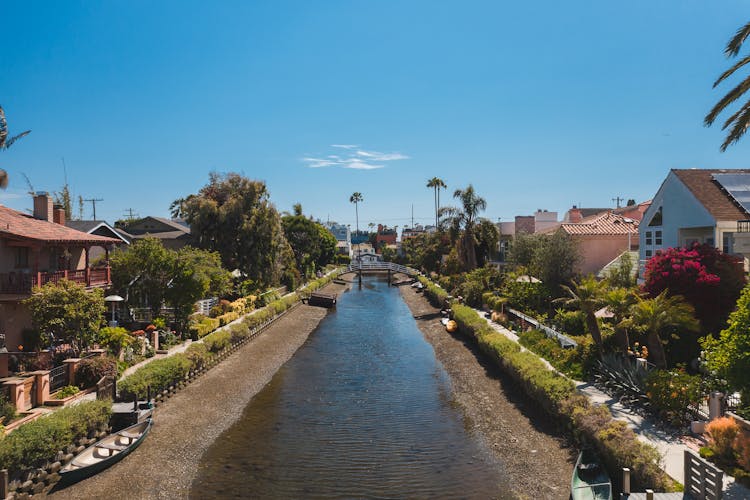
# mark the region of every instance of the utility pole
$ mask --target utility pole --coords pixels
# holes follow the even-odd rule
[[[93,215],[93,220],[96,220],[96,202],[99,201],[103,201],[103,199],[84,199],[83,201],[92,203]]]
[[[612,201],[616,202],[616,207],[618,210],[621,206],[620,205],[621,201],[625,201],[625,199],[618,196],[616,198],[612,198]]]
[[[136,213],[133,212],[135,211],[131,208],[129,208],[124,211],[124,215],[126,216],[128,220],[133,220],[137,218],[138,214]]]
[[[411,206],[411,227],[414,228],[414,220],[413,203]]]

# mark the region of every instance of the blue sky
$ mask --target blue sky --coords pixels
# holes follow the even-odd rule
[[[198,191],[207,181],[209,171],[236,171],[268,183],[272,201],[283,211],[300,201],[306,214],[354,225],[354,207],[347,201],[353,191],[363,192],[359,226],[375,221],[402,227],[410,223],[412,204],[416,222],[433,221],[433,198],[426,179],[438,175],[450,186],[441,199],[471,183],[487,201],[487,218],[504,220],[542,208],[563,212],[572,205],[610,207],[614,197],[650,199],[670,168],[749,168],[750,138],[720,154],[721,129],[702,127],[702,117],[733,83],[712,90],[712,82],[728,65],[722,49],[733,33],[750,18],[749,1],[522,2],[478,1],[179,1],[35,2],[6,0],[1,4],[3,49],[0,59],[0,104],[4,106],[12,134],[30,128],[33,132],[0,155],[0,166],[10,172],[11,184],[0,196],[0,203],[21,210],[32,207],[23,173],[36,190],[58,191],[63,183],[63,162],[73,194],[98,199],[97,216],[112,222],[131,208],[138,214],[166,216],[172,200]]]

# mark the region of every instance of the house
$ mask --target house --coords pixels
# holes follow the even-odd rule
[[[119,249],[126,248],[131,243],[123,234],[108,224],[104,221],[90,220],[75,220],[71,221],[66,221],[65,224],[69,228],[89,234],[91,234],[118,239],[120,242],[114,246]],[[105,250],[101,247],[92,247],[90,251],[89,257],[91,261],[95,262],[105,257]]]
[[[184,221],[168,219],[160,217],[148,216],[117,227],[117,230],[127,239],[131,241],[151,237],[161,240],[165,248],[176,250],[192,243],[193,240],[190,228]]]
[[[559,227],[560,223],[557,219],[557,212],[552,212],[545,209],[538,209],[532,216],[524,215],[515,216],[514,221],[504,222],[499,222],[496,224],[499,234],[498,245],[499,261],[504,262],[511,247],[514,237],[518,234],[532,234],[549,231]]]
[[[351,232],[348,226],[332,222],[325,226],[337,240],[337,253],[345,255],[352,256],[352,249]]]
[[[625,252],[638,247],[639,237],[638,231],[639,221],[609,211],[590,216],[582,219],[578,222],[562,222],[559,228],[546,231],[548,233],[556,231],[561,231],[569,235],[577,244],[581,258],[577,271],[584,275],[597,273],[606,265]]]
[[[123,242],[119,239],[78,231],[65,225],[65,213],[63,207],[53,207],[52,198],[45,192],[39,192],[34,197],[33,216],[0,205],[0,334],[9,350],[16,350],[22,340],[22,331],[31,326],[30,316],[22,301],[30,296],[33,287],[65,279],[77,282],[89,288],[111,286],[108,252],[116,245]],[[91,267],[91,254],[97,247],[103,250],[105,259],[101,267]]]
[[[378,229],[376,235],[376,247],[380,250],[381,245],[385,245],[396,244],[397,236],[397,228],[389,228],[378,223]]]
[[[641,245],[639,255],[642,271],[646,261],[662,249],[689,246],[695,243],[706,243],[726,253],[743,255],[746,263],[750,253],[750,215],[748,203],[750,199],[750,169],[671,169],[643,216],[640,232]]]

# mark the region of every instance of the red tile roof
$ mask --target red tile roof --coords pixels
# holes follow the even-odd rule
[[[713,178],[713,174],[721,173],[740,174],[750,174],[750,169],[673,169],[672,171],[716,220],[727,220],[734,221],[748,219],[748,213],[737,204],[731,197]]]
[[[53,222],[37,219],[30,215],[25,214],[0,205],[0,237],[37,242],[54,243],[64,243],[84,245],[88,244],[95,245],[119,244],[120,240],[81,232]]]
[[[608,211],[607,213],[599,214],[584,219],[578,223],[565,223],[561,224],[560,228],[567,233],[573,235],[625,235],[629,233],[637,236],[639,222]]]

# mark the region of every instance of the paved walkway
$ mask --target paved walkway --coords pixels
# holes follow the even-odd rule
[[[640,440],[657,448],[663,458],[663,468],[668,475],[684,485],[684,451],[688,449],[696,450],[686,445],[681,438],[672,436],[659,429],[653,419],[644,417],[633,412],[610,396],[589,383],[571,379],[575,385],[577,390],[588,397],[596,405],[606,405],[615,419],[623,421],[634,431]],[[733,477],[724,474],[724,493],[723,498],[729,500],[750,499],[750,490],[735,482]],[[474,309],[495,331],[518,343],[519,338],[516,333],[490,320],[482,310]],[[549,369],[569,378],[557,370],[543,358],[540,357]],[[522,345],[521,350],[527,350]]]

